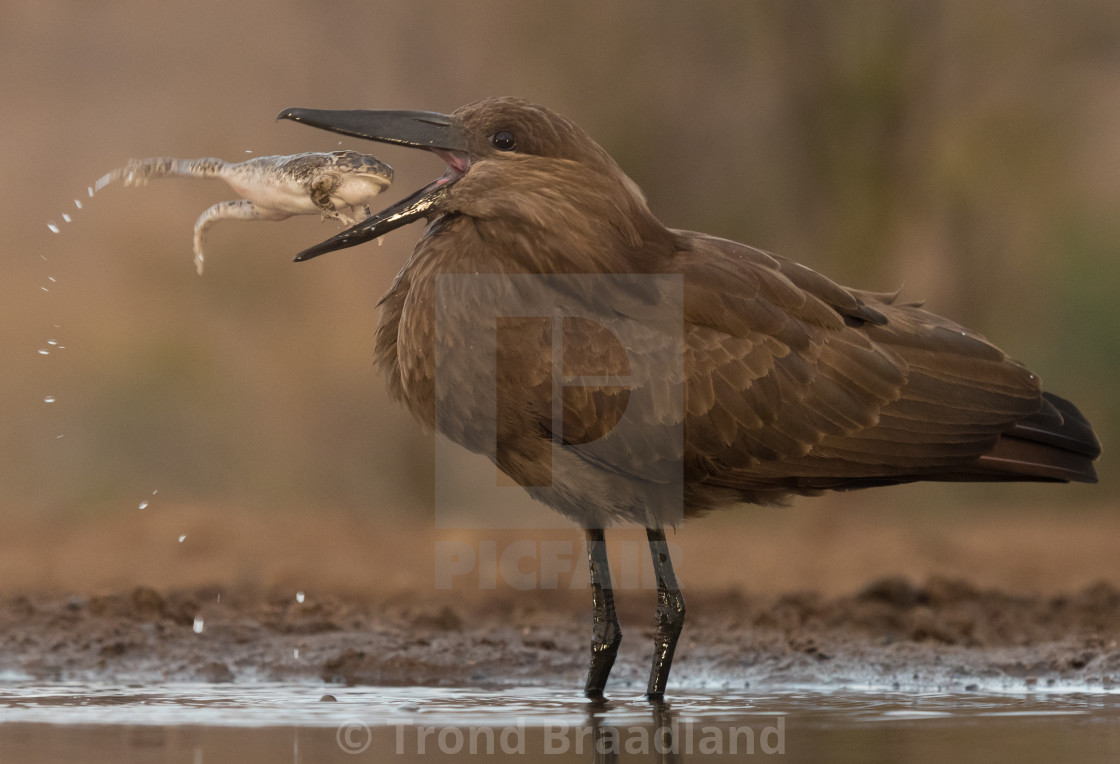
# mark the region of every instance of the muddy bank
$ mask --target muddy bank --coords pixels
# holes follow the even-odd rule
[[[138,587],[96,596],[9,595],[0,600],[0,669],[10,677],[57,680],[234,682],[304,680],[357,684],[498,686],[525,682],[582,687],[589,633],[588,603],[572,592],[499,593],[475,606],[449,597],[416,599],[404,592],[382,600],[325,593],[303,594],[197,588],[166,591]],[[672,680],[677,687],[771,687],[811,683],[953,689],[1109,686],[1120,681],[1120,590],[1106,582],[1059,596],[1018,596],[977,588],[966,581],[934,578],[918,586],[898,577],[876,580],[850,595],[830,597],[811,592],[752,597],[736,594],[694,593]],[[623,647],[610,685],[617,693],[642,691],[652,635],[652,593],[640,592],[622,596]]]
[[[175,504],[163,499],[144,509],[81,518],[10,512],[0,539],[0,673],[46,680],[83,678],[117,682],[305,680],[362,684],[441,684],[495,686],[523,682],[582,688],[590,636],[590,599],[585,583],[562,577],[556,589],[543,584],[550,564],[582,572],[582,535],[577,531],[442,531],[427,518],[390,522],[377,510],[355,515],[322,509],[283,513]],[[1120,681],[1120,512],[1107,505],[1077,510],[984,506],[909,511],[902,491],[886,494],[892,503],[876,509],[862,497],[838,494],[785,509],[719,513],[689,524],[670,537],[688,605],[688,618],[670,681],[674,687],[779,687],[816,683],[935,689],[1107,686]],[[651,648],[655,591],[624,585],[639,572],[627,560],[649,560],[641,530],[617,530],[608,537],[624,639],[608,690],[636,694],[644,688]],[[536,587],[521,591],[500,575],[495,589],[481,587],[483,563],[439,589],[440,548],[515,550],[528,541],[528,554],[514,562]],[[546,549],[564,551],[552,561]]]

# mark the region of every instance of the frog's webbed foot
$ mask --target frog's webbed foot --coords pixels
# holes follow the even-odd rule
[[[217,203],[210,207],[197,219],[194,229],[194,262],[198,274],[202,276],[205,258],[203,247],[205,237],[210,227],[219,220],[235,219],[240,220],[276,220],[285,218],[291,215],[263,211],[252,202],[247,200],[235,200]]]
[[[322,219],[334,219],[346,222],[346,218],[337,209],[331,199],[331,193],[338,188],[341,182],[340,175],[329,173],[324,173],[313,177],[309,187],[309,194],[312,202],[322,215]]]

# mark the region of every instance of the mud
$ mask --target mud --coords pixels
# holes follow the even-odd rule
[[[426,598],[417,604],[401,593],[388,600],[319,594],[298,600],[289,593],[195,588],[162,592],[143,586],[98,596],[9,595],[0,602],[0,672],[42,680],[187,681],[216,682],[318,680],[342,684],[499,686],[526,683],[582,686],[590,628],[587,603],[572,593],[498,593],[480,605]],[[1105,582],[1060,596],[1017,596],[977,588],[966,581],[938,578],[916,585],[901,578],[885,578],[845,596],[827,597],[811,592],[763,596],[699,593],[689,599],[689,617],[671,682],[679,686],[768,687],[799,684],[852,685],[955,690],[1079,686],[1107,688],[1120,681],[1120,590]],[[642,690],[652,635],[652,599],[645,592],[622,601],[623,647],[610,687],[623,692]]]
[[[182,682],[308,681],[363,685],[406,685],[583,687],[590,636],[590,596],[585,583],[561,577],[559,586],[518,589],[501,579],[488,590],[474,571],[441,590],[436,583],[440,543],[513,550],[528,537],[531,557],[517,563],[521,572],[543,571],[546,543],[565,550],[561,562],[582,570],[582,538],[578,531],[444,531],[420,514],[411,522],[382,510],[352,514],[322,509],[285,512],[161,502],[145,508],[84,516],[10,512],[0,535],[0,677],[149,683]],[[947,690],[1111,687],[1120,681],[1120,514],[1110,504],[1069,510],[989,505],[919,512],[929,496],[895,491],[879,509],[858,497],[824,498],[782,510],[716,514],[689,524],[670,537],[689,612],[668,688],[746,688],[763,691],[805,685]],[[628,559],[648,560],[642,531],[617,530],[607,535],[624,638],[607,693],[638,695],[644,688],[650,660],[656,591],[625,586]]]

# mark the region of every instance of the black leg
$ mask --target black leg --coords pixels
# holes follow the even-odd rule
[[[590,668],[585,688],[587,698],[602,699],[605,685],[614,662],[622,636],[616,613],[606,551],[604,531],[600,529],[587,529],[586,534],[593,605],[593,630]]]
[[[656,620],[655,648],[647,692],[649,700],[658,701],[663,699],[674,652],[685,619],[685,603],[676,581],[663,530],[659,528],[646,528],[658,589],[658,601]]]

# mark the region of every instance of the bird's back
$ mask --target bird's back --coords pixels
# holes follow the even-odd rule
[[[896,304],[894,296],[845,289],[801,265],[735,243],[687,233],[688,248],[680,255],[685,276],[688,386],[687,452],[689,483],[696,487],[693,504],[720,503],[729,489],[747,500],[766,500],[784,493],[853,488],[923,480],[1096,480],[1092,462],[1101,450],[1093,432],[1072,404],[1042,392],[1039,378],[979,335],[916,304]]]

